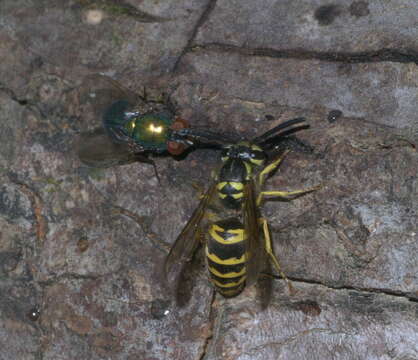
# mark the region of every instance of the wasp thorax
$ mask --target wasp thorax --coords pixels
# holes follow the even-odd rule
[[[266,156],[262,149],[256,144],[251,144],[248,142],[241,142],[224,150],[222,154],[222,159],[225,163],[229,159],[238,159],[248,163],[252,165],[258,166],[263,164],[266,158]]]

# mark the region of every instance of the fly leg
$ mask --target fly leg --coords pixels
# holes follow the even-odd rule
[[[156,165],[154,161],[146,156],[140,153],[136,153],[135,156],[136,157],[138,161],[146,163],[152,165],[154,170],[155,175],[158,181],[159,185],[161,185],[161,179],[160,179]]]
[[[270,233],[267,220],[263,218],[260,218],[259,220],[261,224],[263,231],[265,242],[265,249],[271,260],[276,270],[280,275],[286,282],[288,286],[289,291],[292,295],[295,292],[293,287],[291,283],[282,270],[280,266],[279,262],[277,258],[273,252],[271,241]]]

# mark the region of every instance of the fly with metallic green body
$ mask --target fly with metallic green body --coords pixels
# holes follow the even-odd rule
[[[105,168],[139,161],[151,164],[155,167],[154,161],[148,156],[166,154],[174,156],[182,154],[188,146],[199,146],[199,141],[203,136],[207,138],[208,134],[207,130],[190,128],[187,122],[176,115],[175,109],[168,96],[151,99],[145,95],[141,96],[123,87],[110,78],[100,75],[92,75],[85,79],[79,89],[79,102],[81,106],[90,106],[93,110],[94,119],[89,119],[88,128],[94,127],[94,131],[86,131],[80,137],[77,144],[79,158],[86,166]],[[213,136],[218,136],[214,132]]]

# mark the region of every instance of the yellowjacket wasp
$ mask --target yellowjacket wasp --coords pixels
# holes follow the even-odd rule
[[[269,198],[276,198],[289,200],[316,190],[321,186],[311,187],[303,190],[287,191],[263,191],[262,188],[267,177],[277,168],[288,151],[282,151],[278,158],[266,165],[268,154],[278,148],[279,143],[288,138],[290,134],[308,127],[302,118],[296,118],[282,123],[250,141],[236,141],[217,135],[216,141],[222,150],[222,165],[216,173],[213,183],[202,197],[200,203],[174,243],[164,263],[164,273],[169,284],[175,282],[183,267],[193,256],[203,238],[207,267],[211,281],[217,291],[225,297],[237,296],[245,287],[253,284],[258,278],[267,257],[269,258],[276,270],[287,280],[272,249],[271,240],[267,220],[261,217],[259,209],[263,201]],[[215,137],[210,137],[209,141],[214,141]]]

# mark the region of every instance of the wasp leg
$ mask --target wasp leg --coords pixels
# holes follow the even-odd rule
[[[271,243],[270,230],[269,232],[268,224],[267,220],[263,218],[258,219],[261,223],[263,230],[265,242],[265,249],[278,273],[279,273],[282,278],[286,281],[290,293],[294,293],[294,289],[291,283],[284,273],[281,268],[278,260],[273,251]]]
[[[291,191],[264,191],[259,193],[257,200],[257,206],[260,206],[265,199],[265,197],[269,196],[273,198],[277,198],[287,200],[292,200],[303,195],[311,192],[316,191],[322,188],[322,185],[316,185],[316,186],[309,188],[301,190]]]
[[[258,178],[258,182],[260,186],[262,186],[267,176],[268,175],[278,167],[283,159],[287,154],[290,151],[288,150],[282,154],[274,161],[270,164],[268,165],[259,173]]]
[[[200,184],[194,182],[194,183],[191,184],[194,189],[198,192],[198,197],[200,201],[204,196],[205,194],[205,188]]]
[[[206,241],[205,234],[202,230],[202,229],[198,228],[200,229],[197,229],[196,234],[197,235],[195,235],[198,240],[198,242],[202,245],[204,245]]]

